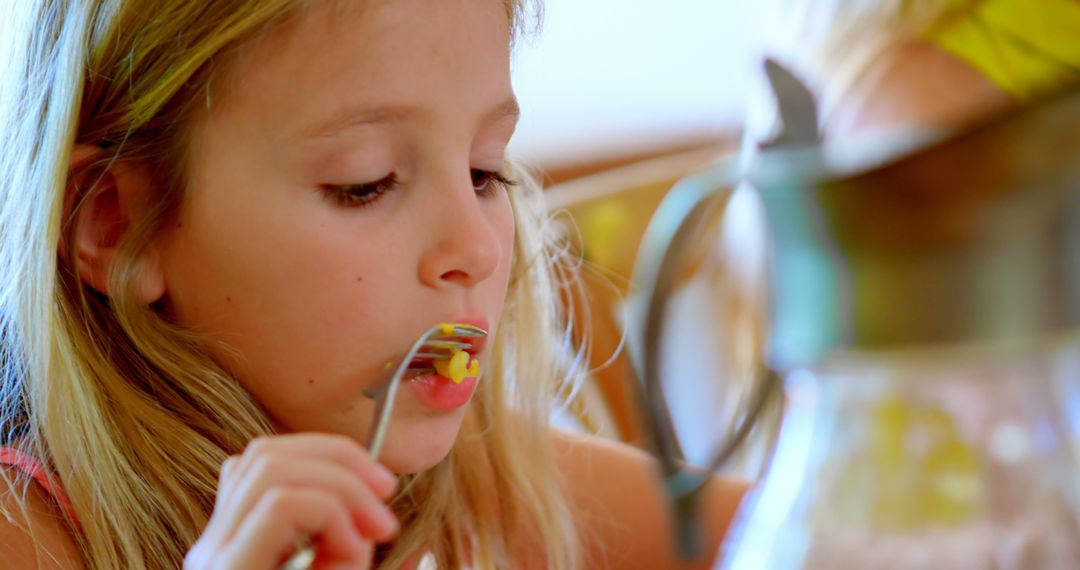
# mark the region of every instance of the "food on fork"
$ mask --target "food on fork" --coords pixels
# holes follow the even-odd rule
[[[456,384],[460,384],[466,377],[476,377],[479,373],[479,362],[471,357],[470,353],[460,350],[452,353],[451,357],[436,359],[433,363],[435,370],[444,377],[449,379]]]
[[[479,376],[479,362],[464,348],[453,348],[446,356],[434,359],[431,363],[437,373],[455,384],[460,384],[466,378]],[[488,334],[477,326],[458,323],[444,323],[437,325],[444,336],[451,337],[465,330],[465,336],[477,336],[470,333],[478,333],[482,336]],[[467,344],[462,344],[461,347],[467,347]]]

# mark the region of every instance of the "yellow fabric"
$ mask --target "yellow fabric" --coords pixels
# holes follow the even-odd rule
[[[928,34],[928,39],[947,52],[969,63],[1002,89],[1019,100],[1026,100],[1066,83],[1080,79],[1080,0],[985,0],[974,6],[970,12]]]

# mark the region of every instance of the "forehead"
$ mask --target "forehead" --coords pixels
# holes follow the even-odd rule
[[[278,136],[299,136],[342,108],[384,107],[411,108],[421,113],[437,114],[442,109],[463,116],[490,110],[491,106],[505,100],[511,91],[509,68],[510,21],[502,0],[382,0],[352,1],[330,0],[312,4],[243,46],[225,68],[224,88],[216,92],[210,115],[232,115],[231,119],[254,125],[272,122]]]

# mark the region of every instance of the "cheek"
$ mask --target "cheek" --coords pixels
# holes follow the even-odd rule
[[[500,274],[500,280],[503,284],[504,292],[514,258],[514,254],[516,234],[516,223],[509,197],[504,195],[499,206],[499,214],[492,225],[501,245]]]
[[[379,273],[391,266],[382,247],[359,247],[320,207],[303,200],[271,207],[265,204],[224,211],[220,208],[192,211],[170,248],[166,260],[172,312],[179,323],[202,331],[214,341],[208,347],[212,355],[247,384],[249,378],[260,378],[259,382],[303,377],[304,382],[316,369],[330,369],[350,352],[341,349],[369,329],[375,303],[387,301],[375,298],[374,285],[387,279]],[[239,353],[240,359],[231,357],[231,350],[214,348],[225,344]]]
[[[182,275],[184,288],[177,307],[183,323],[204,333],[207,340],[204,346],[210,356],[232,374],[270,413],[274,420],[287,430],[302,428],[329,428],[325,425],[309,425],[313,410],[320,410],[321,417],[332,424],[336,418],[368,413],[361,410],[350,412],[351,406],[364,403],[358,390],[381,373],[383,347],[371,335],[372,330],[388,330],[395,323],[382,321],[387,314],[401,313],[400,289],[382,286],[394,277],[385,273],[393,265],[381,248],[361,248],[333,233],[334,228],[277,226],[273,239],[257,230],[231,248],[214,247],[209,235],[199,240],[206,245],[185,258],[187,272]],[[345,427],[367,425],[353,418]]]

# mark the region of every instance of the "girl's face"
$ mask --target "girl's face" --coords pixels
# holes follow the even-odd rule
[[[507,288],[515,224],[505,189],[486,174],[499,171],[518,116],[509,75],[509,20],[499,0],[376,0],[354,3],[321,2],[251,43],[225,75],[214,78],[212,105],[195,127],[189,168],[190,184],[177,221],[164,237],[160,256],[169,310],[179,322],[209,335],[209,351],[258,399],[282,430],[334,432],[365,440],[373,414],[374,403],[361,392],[387,375],[386,362],[402,355],[419,333],[437,322],[468,320],[495,332]],[[412,472],[433,466],[450,450],[466,408],[408,383],[399,393],[382,460],[397,472]],[[488,348],[477,356],[483,368]]]

